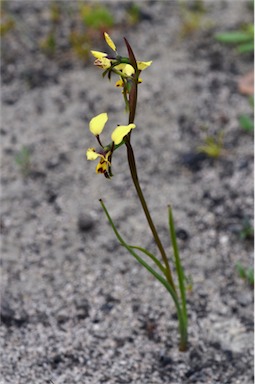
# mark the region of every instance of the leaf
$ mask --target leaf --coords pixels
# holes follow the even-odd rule
[[[253,107],[254,109],[254,95],[250,95],[249,98],[249,103],[252,109]]]
[[[240,53],[246,53],[253,52],[254,50],[254,42],[248,42],[243,44],[242,44],[237,47],[237,51]]]
[[[169,225],[170,237],[172,245],[175,262],[178,278],[182,304],[182,309],[185,319],[186,323],[187,321],[187,316],[186,301],[185,282],[184,284],[185,278],[185,277],[179,254],[179,251],[177,242],[175,229],[171,206],[168,206],[169,221]]]
[[[220,33],[215,35],[216,40],[217,40],[224,43],[236,44],[240,43],[249,42],[251,41],[251,37],[249,33],[245,32],[237,31],[232,31],[234,32],[230,32]]]
[[[105,206],[102,200],[103,199],[100,199],[101,206],[102,206],[104,211],[111,226],[117,238],[121,245],[125,247],[133,257],[151,273],[157,280],[161,282],[162,285],[164,285],[171,295],[175,303],[178,312],[179,310],[180,312],[180,307],[179,305],[178,298],[174,290],[169,283],[150,266],[140,257],[133,251],[132,247],[131,247],[127,244],[125,242],[117,230],[110,216],[108,211]]]
[[[179,324],[179,329],[181,337],[180,346],[180,350],[185,351],[187,348],[188,337],[187,328],[187,315],[184,308],[181,308],[178,297],[175,291],[168,281],[159,274],[138,255],[133,251],[132,247],[125,243],[125,242],[120,235],[115,226],[105,205],[104,204],[102,199],[99,199],[100,203],[114,232],[117,238],[121,245],[125,247],[133,257],[157,279],[167,290],[170,294],[174,302],[176,307]]]
[[[250,118],[249,116],[245,115],[241,115],[239,118],[239,122],[242,128],[247,132],[252,132],[254,129],[254,123]]]
[[[130,248],[139,250],[140,251],[144,253],[149,257],[150,257],[152,261],[156,264],[161,271],[165,274],[166,270],[166,269],[154,255],[145,249],[141,247],[137,246],[133,246],[129,245]]]

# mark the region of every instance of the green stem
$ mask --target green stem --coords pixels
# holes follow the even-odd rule
[[[139,182],[134,154],[133,149],[130,142],[131,136],[131,132],[126,136],[125,142],[127,149],[127,153],[128,161],[132,179],[138,196],[140,201],[146,217],[153,236],[156,243],[160,252],[166,268],[165,274],[168,281],[176,293],[176,290],[174,282],[167,257],[163,246],[159,237],[151,216]],[[137,67],[137,63],[132,49],[126,39],[125,40],[128,50],[130,62],[133,66],[135,70],[135,76],[134,74],[133,84],[130,91],[129,100],[129,124],[134,123],[137,105],[138,85],[139,74],[140,72]]]
[[[186,295],[185,284],[184,285],[185,278],[179,254],[178,243],[177,245],[176,235],[173,217],[172,212],[172,210],[170,206],[168,206],[169,218],[169,222],[170,236],[175,260],[175,264],[177,272],[179,284],[180,293],[182,305],[183,318],[184,316],[186,324],[188,322],[187,317],[186,299]]]
[[[154,224],[152,219],[145,199],[142,191],[140,185],[138,178],[137,171],[134,154],[131,144],[128,139],[126,142],[129,166],[132,178],[135,188],[143,209],[150,228],[155,241],[160,252],[166,268],[166,272],[165,272],[167,280],[176,293],[176,290],[169,264],[166,254]]]
[[[141,247],[137,246],[127,245],[132,249],[136,249],[144,253],[145,254],[154,262],[164,275],[166,274],[166,270],[165,268],[157,258],[151,253],[145,249]]]

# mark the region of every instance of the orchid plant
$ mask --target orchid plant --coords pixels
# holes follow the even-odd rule
[[[113,178],[112,167],[113,154],[122,146],[125,145],[127,150],[127,158],[133,183],[153,237],[161,256],[160,258],[142,247],[128,244],[122,237],[118,231],[102,199],[100,199],[100,203],[117,238],[120,244],[126,248],[132,256],[156,278],[166,289],[170,294],[174,302],[178,317],[180,338],[179,349],[184,352],[187,348],[188,340],[188,322],[186,304],[185,277],[180,258],[176,237],[172,212],[171,207],[168,207],[169,229],[171,242],[173,250],[173,255],[172,259],[176,272],[178,285],[174,280],[168,257],[159,236],[153,221],[140,185],[137,170],[134,151],[131,142],[131,137],[133,130],[136,126],[134,122],[136,113],[138,89],[138,84],[142,83],[140,76],[141,72],[151,65],[153,61],[137,61],[133,51],[129,43],[125,37],[124,39],[128,54],[128,57],[121,56],[117,51],[116,45],[107,33],[104,33],[105,41],[113,52],[112,54],[96,51],[90,51],[95,59],[94,64],[98,67],[103,69],[103,78],[107,75],[110,81],[112,75],[117,75],[118,79],[115,85],[121,88],[126,110],[128,113],[128,124],[116,126],[111,135],[111,141],[106,146],[102,142],[100,136],[108,120],[107,112],[101,113],[90,120],[89,127],[90,131],[96,138],[98,144],[98,148],[90,147],[87,151],[87,160],[100,160],[96,167],[96,173],[102,174],[108,179]],[[146,258],[150,259],[150,263],[146,262]],[[155,267],[152,267],[152,262]],[[144,258],[140,256],[143,254]]]

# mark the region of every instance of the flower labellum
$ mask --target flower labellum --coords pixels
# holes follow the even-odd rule
[[[88,160],[95,160],[98,158],[100,158],[100,160],[96,167],[96,173],[100,173],[105,175],[106,178],[111,178],[112,175],[110,167],[111,167],[111,163],[110,163],[109,159],[111,155],[111,151],[107,151],[109,152],[103,154],[98,152],[96,152],[95,148],[88,148],[87,153],[86,151],[87,159]]]

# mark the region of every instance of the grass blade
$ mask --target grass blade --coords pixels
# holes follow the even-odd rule
[[[185,277],[183,269],[181,263],[177,241],[176,236],[171,206],[168,207],[169,217],[169,224],[170,236],[173,250],[176,268],[178,277],[180,293],[181,297],[182,306],[183,314],[187,323],[187,319],[186,298],[186,294],[184,280],[185,282]]]
[[[181,338],[179,347],[181,351],[185,351],[187,348],[188,339],[187,326],[187,317],[185,312],[180,306],[178,296],[173,288],[166,279],[165,279],[158,273],[149,265],[138,255],[132,250],[136,247],[129,246],[122,238],[116,228],[101,198],[100,203],[115,234],[121,245],[125,247],[134,258],[165,287],[170,294],[174,302],[176,307],[179,324],[179,329]],[[145,250],[145,253],[148,255],[149,252]],[[140,250],[144,248],[137,247]],[[185,290],[184,293],[185,295]]]
[[[149,257],[150,257],[153,262],[154,262],[164,275],[165,275],[166,271],[166,269],[154,255],[145,249],[141,247],[137,246],[135,246],[127,245],[132,249],[136,249],[144,253]]]

